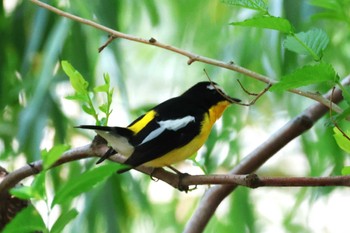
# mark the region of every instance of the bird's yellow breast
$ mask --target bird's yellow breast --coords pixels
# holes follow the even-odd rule
[[[146,166],[155,167],[159,167],[168,166],[184,160],[188,158],[198,151],[203,144],[204,144],[208,137],[215,121],[221,117],[224,111],[230,103],[227,101],[222,101],[210,108],[208,113],[205,113],[201,126],[200,133],[187,144],[183,147],[177,148],[158,158],[149,162],[145,163]]]

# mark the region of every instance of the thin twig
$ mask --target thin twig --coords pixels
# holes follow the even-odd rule
[[[99,30],[106,32],[110,35],[114,37],[122,38],[127,40],[134,41],[140,43],[151,45],[185,56],[189,59],[187,63],[189,65],[196,61],[231,70],[235,71],[262,82],[273,85],[276,81],[271,79],[268,77],[240,66],[239,66],[232,62],[225,62],[202,56],[178,48],[170,45],[158,42],[155,38],[145,39],[141,38],[128,34],[117,31],[87,19],[83,18],[77,16],[63,11],[59,9],[47,4],[37,0],[29,0],[39,6],[46,9],[51,11],[59,15],[89,26],[93,27]],[[298,89],[291,89],[287,91],[312,99],[330,108],[330,102],[321,95],[303,91]],[[342,110],[338,105],[333,104],[333,111],[341,114]]]
[[[109,35],[108,39],[103,45],[98,48],[98,52],[101,53],[105,47],[106,48],[116,37],[112,35]]]

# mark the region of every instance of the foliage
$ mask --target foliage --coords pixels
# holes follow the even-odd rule
[[[90,19],[107,26],[143,38],[151,38],[204,56],[234,63],[267,76],[278,83],[254,105],[247,109],[235,105],[226,111],[221,121],[213,130],[205,146],[194,159],[190,166],[179,167],[192,173],[204,173],[198,169],[190,170],[198,163],[206,173],[226,172],[239,163],[244,156],[258,146],[283,123],[296,116],[312,102],[306,98],[286,92],[294,88],[324,94],[332,85],[342,89],[345,101],[340,105],[344,113],[324,117],[311,131],[303,135],[294,147],[288,146],[278,154],[274,162],[263,167],[258,173],[274,176],[317,176],[349,174],[349,168],[345,163],[350,143],[338,129],[343,130],[348,135],[347,120],[350,109],[350,90],[340,82],[348,73],[349,21],[350,1],[324,0],[283,1],[280,6],[274,1],[253,0],[197,1],[128,1],[104,0],[88,4],[78,1],[53,1],[53,5],[82,17]],[[12,8],[3,3],[0,8],[0,28],[3,34],[0,38],[0,67],[0,165],[12,170],[39,159],[43,159],[45,169],[50,167],[64,151],[90,141],[92,135],[83,135],[73,126],[92,122],[98,125],[126,125],[152,105],[179,94],[194,83],[206,79],[202,68],[231,95],[249,101],[235,80],[239,78],[245,88],[252,92],[259,92],[265,85],[236,73],[213,66],[195,63],[187,67],[185,59],[161,49],[117,38],[99,54],[96,49],[108,39],[107,35],[96,29],[70,21],[41,8],[28,1],[16,1]],[[22,211],[3,232],[30,232],[34,229],[46,232],[121,232],[180,232],[192,214],[206,187],[201,187],[192,194],[183,194],[137,173],[115,175],[118,165],[107,162],[95,167],[94,159],[66,164],[40,174],[11,191],[13,195],[32,201],[34,205]],[[302,205],[310,207],[319,200],[332,200],[332,193],[344,194],[338,188],[289,190],[248,190],[242,188],[233,193],[218,209],[217,214],[207,226],[206,232],[257,232],[274,231],[271,221],[284,231],[306,232],[324,230],[335,231],[332,225],[308,224],[308,214],[297,208]],[[328,209],[329,218],[338,214]],[[293,202],[279,201],[289,199]]]

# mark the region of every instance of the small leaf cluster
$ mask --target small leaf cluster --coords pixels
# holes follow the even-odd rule
[[[342,85],[339,77],[332,64],[327,63],[323,61],[323,55],[330,40],[326,32],[319,28],[313,28],[304,32],[296,32],[294,27],[290,21],[284,18],[270,15],[267,1],[261,0],[223,0],[224,3],[257,11],[257,15],[243,21],[229,23],[230,25],[275,30],[285,35],[285,37],[282,43],[284,48],[297,54],[303,56],[309,56],[314,61],[310,64],[305,64],[288,74],[282,76],[280,81],[273,85],[269,91],[284,91],[314,84],[329,83],[333,86],[337,86],[341,89],[345,102],[345,106],[343,112],[338,114],[333,113],[327,125],[334,127],[334,138],[341,149],[350,154],[350,142],[349,137],[350,133],[341,131],[338,125],[340,121],[348,118],[350,111],[350,88]],[[314,17],[319,18],[325,18],[342,21],[350,25],[349,15],[346,10],[341,1],[315,0],[311,0],[310,4],[324,9],[325,11],[315,14]],[[343,174],[350,174],[350,167],[343,168]]]
[[[75,91],[75,94],[66,97],[67,99],[72,100],[78,101],[82,106],[83,111],[92,116],[95,120],[97,125],[107,125],[109,117],[112,112],[111,108],[112,98],[114,90],[110,85],[110,78],[108,74],[104,74],[104,80],[105,84],[96,87],[90,92],[88,88],[89,84],[79,72],[67,61],[62,61],[61,64],[64,71],[69,78],[72,86]],[[106,102],[99,106],[98,105],[98,109],[106,116],[100,118],[98,112],[94,106],[93,98],[98,93],[104,93],[106,96]]]
[[[258,15],[252,18],[247,19],[243,21],[230,23],[230,25],[236,26],[251,27],[266,29],[276,30],[286,35],[282,45],[287,49],[300,55],[311,56],[316,63],[312,65],[309,64],[299,68],[286,75],[281,78],[281,81],[271,87],[270,91],[281,91],[313,84],[331,81],[334,82],[337,76],[332,64],[322,63],[318,63],[322,61],[323,54],[329,42],[329,38],[326,33],[326,32],[319,28],[313,28],[305,32],[296,32],[290,21],[284,18],[272,16],[268,11],[268,5],[266,1],[262,0],[234,0],[230,1],[223,1],[223,2],[231,5],[243,7],[257,11]]]

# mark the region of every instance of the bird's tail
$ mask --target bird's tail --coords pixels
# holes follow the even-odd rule
[[[79,125],[81,126],[77,126],[74,128],[78,128],[94,130],[102,137],[107,141],[109,145],[113,147],[108,150],[97,162],[97,164],[102,162],[106,159],[110,157],[112,155],[118,152],[126,156],[130,156],[130,151],[133,150],[133,146],[130,142],[130,138],[132,137],[133,133],[130,129],[121,127],[98,126],[94,125]]]

